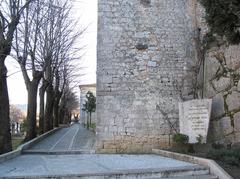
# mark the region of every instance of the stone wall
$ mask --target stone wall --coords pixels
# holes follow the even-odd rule
[[[195,27],[193,15],[194,11],[192,0],[99,0],[98,8],[99,12],[98,27],[97,70],[97,133],[98,141],[97,148],[98,152],[124,153],[149,152],[153,148],[162,148],[167,147],[170,143],[170,136],[176,128],[178,131],[178,101],[193,98],[192,93],[192,74],[191,67],[194,66],[196,57],[194,43]]]
[[[213,98],[213,109],[211,119],[211,133],[209,137],[214,141],[226,144],[235,143],[240,142],[240,65],[239,61],[240,57],[240,46],[230,46],[222,45],[219,47],[215,47],[210,49],[207,54],[206,58],[205,73],[205,97]]]
[[[232,144],[240,142],[240,46],[234,45],[236,46],[230,45],[223,41],[220,41],[207,50],[205,57],[204,80],[204,97],[213,99],[212,113],[211,120],[209,139],[210,142],[218,142],[224,144]],[[208,28],[204,20],[204,10],[198,3],[197,14],[197,24],[201,29],[201,38],[208,32]]]

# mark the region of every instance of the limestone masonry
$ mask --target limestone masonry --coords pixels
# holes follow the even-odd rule
[[[205,64],[204,69],[205,73],[204,80],[204,98],[210,98],[213,100],[211,120],[210,129],[208,137],[210,142],[215,142],[227,145],[235,145],[240,146],[240,80],[240,45],[229,45],[225,42],[221,42],[220,45],[213,46],[209,49],[205,55]],[[207,27],[203,17],[204,15],[203,9],[199,5],[196,12],[197,20],[197,26],[202,29],[201,36],[203,37],[207,30]]]
[[[193,41],[195,34],[196,27],[194,25],[192,1],[180,0],[99,0],[98,44],[97,81],[97,132],[98,140],[97,149],[101,152],[149,152],[152,148],[167,147],[170,143],[170,135],[178,129],[178,101],[188,98],[191,99],[191,80],[185,77],[191,73],[190,67],[195,63],[195,49]]]
[[[202,66],[200,75],[196,75],[196,68],[201,56],[200,43],[208,29],[204,20],[204,9],[194,0],[99,0],[98,9],[99,13],[98,26],[97,69],[97,132],[98,142],[96,146],[99,152],[123,153],[148,152],[153,148],[163,148],[171,145],[171,135],[179,130],[179,119],[178,102],[196,98],[196,94],[202,91],[202,97],[213,99],[211,122],[210,123],[209,142],[219,142],[225,144],[234,144],[240,142],[240,50],[240,46],[230,46],[225,43],[210,48],[206,53],[204,67]]]

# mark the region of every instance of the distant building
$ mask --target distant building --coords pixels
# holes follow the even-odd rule
[[[86,124],[87,122],[87,117],[88,117],[86,112],[83,110],[84,106],[83,105],[85,104],[86,100],[86,95],[88,91],[92,92],[95,97],[96,97],[96,84],[84,84],[79,86],[80,90],[80,122]],[[92,113],[92,123],[96,123],[96,113],[94,113],[96,112]]]

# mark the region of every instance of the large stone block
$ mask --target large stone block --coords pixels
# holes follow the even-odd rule
[[[233,132],[234,128],[233,130],[232,122],[230,117],[226,117],[222,118],[219,122],[220,124],[220,131],[221,129],[220,133],[221,132],[225,135],[227,135]]]
[[[240,68],[240,60],[239,62],[240,56],[240,46],[238,45],[233,45],[235,46],[230,46],[226,48],[225,53],[226,63],[228,67],[235,70]]]
[[[240,81],[239,79],[237,87],[237,91],[240,92]]]
[[[240,145],[240,132],[236,132],[235,134],[235,138],[234,143],[238,143],[236,144],[239,149]]]
[[[204,95],[206,98],[210,98],[214,97],[217,93],[214,89],[211,83],[209,82],[207,82],[204,86]]]
[[[236,109],[240,109],[240,93],[235,91],[232,92],[232,93],[228,95],[226,100],[229,111],[236,110]]]
[[[219,79],[212,80],[214,81],[212,82],[214,87],[218,93],[219,92],[224,91],[230,88],[231,86],[231,78],[229,77],[222,77]]]
[[[234,117],[234,127],[235,131],[240,132],[240,112],[239,112],[235,114]]]
[[[223,95],[220,93],[215,96],[214,97],[212,103],[212,109],[211,118],[216,119],[214,118],[218,118],[224,115],[225,114],[224,101]]]
[[[221,132],[221,128],[220,121],[218,120],[216,121],[211,121],[210,125],[210,129],[208,139],[213,140],[221,138],[224,136],[222,130]]]
[[[215,78],[217,73],[221,67],[220,63],[215,59],[214,54],[215,53],[211,53],[206,57],[205,72],[205,77],[207,80],[211,80]]]

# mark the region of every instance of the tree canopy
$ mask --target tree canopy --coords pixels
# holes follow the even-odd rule
[[[84,110],[90,113],[95,112],[96,106],[96,98],[93,94],[92,92],[88,91],[86,95],[87,100],[83,106],[84,106]]]
[[[206,11],[206,17],[205,17],[210,29],[210,34],[215,34],[226,39],[230,44],[239,44],[240,42],[240,1],[238,0],[199,0],[204,7]]]

